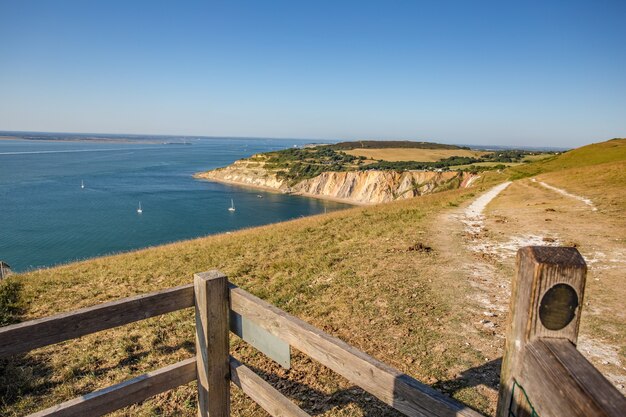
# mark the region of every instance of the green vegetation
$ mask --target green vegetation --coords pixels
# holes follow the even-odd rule
[[[497,170],[506,168],[505,163],[518,163],[524,160],[527,156],[536,154],[536,152],[517,150],[508,150],[491,153],[487,153],[478,158],[470,157],[463,157],[455,156],[447,158],[434,162],[404,161],[391,162],[389,161],[380,161],[376,163],[361,166],[359,169],[364,170],[376,169],[379,170],[393,170],[397,171],[414,170],[428,170],[439,169],[448,170],[455,167],[459,170],[473,172],[479,172],[489,170]],[[465,169],[458,168],[466,165]],[[485,164],[483,165],[473,165],[475,164]]]
[[[391,161],[379,160],[375,162],[367,163],[365,156],[355,156],[347,154],[343,150],[360,149],[393,149],[397,148],[440,149],[469,149],[451,145],[436,144],[425,142],[393,141],[360,141],[355,142],[344,142],[332,145],[324,145],[307,148],[293,148],[261,154],[255,157],[265,162],[265,167],[276,172],[277,178],[286,179],[292,185],[301,181],[315,177],[325,172],[336,172],[360,170],[391,170],[400,172],[410,170],[446,170],[455,169],[473,172],[505,168],[505,163],[519,163],[529,156],[536,156],[536,152],[517,150],[506,150],[494,152],[487,152],[480,157],[452,156],[432,162],[418,161]]]
[[[351,170],[356,162],[357,164],[364,159],[349,155],[343,152],[337,152],[328,146],[321,146],[312,148],[293,148],[262,154],[266,161],[266,168],[277,171],[277,177],[286,179],[294,183],[317,176],[326,171],[342,171]]]
[[[442,169],[457,165],[468,164],[481,161],[481,159],[466,157],[455,157],[446,158],[436,162],[401,161],[392,162],[388,161],[381,161],[366,165],[360,167],[360,170],[392,170],[396,171],[419,170],[427,170]]]
[[[20,296],[21,283],[13,279],[10,278],[0,282],[0,326],[11,324],[17,322],[22,308]]]

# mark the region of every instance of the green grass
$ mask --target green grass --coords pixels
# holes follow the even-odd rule
[[[534,162],[538,161],[554,156],[554,153],[542,153],[540,154],[532,155],[528,155],[523,158],[523,162]]]

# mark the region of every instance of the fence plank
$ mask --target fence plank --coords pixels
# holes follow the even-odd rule
[[[593,365],[589,363],[569,340],[544,338],[536,340],[526,345],[518,379],[524,387],[529,397],[533,399],[533,404],[536,411],[541,417],[556,417],[560,416],[581,417],[593,416],[598,417],[622,417],[626,411],[626,399],[621,394]]]
[[[273,417],[309,417],[309,415],[297,406],[268,383],[247,367],[234,358],[230,358],[231,381]]]
[[[155,395],[188,383],[196,379],[196,361],[194,357],[112,386],[74,399],[30,415],[29,417],[45,417],[49,416],[60,417],[100,416],[144,400]]]
[[[408,415],[428,417],[459,416],[480,416],[482,415],[420,382],[369,356],[344,342],[321,331],[299,319],[231,284],[230,289],[231,309],[248,318],[294,347],[361,387],[392,407]]]
[[[196,337],[196,357],[198,385],[198,416],[203,417],[228,417],[230,412],[230,388],[229,341],[229,317],[228,284],[227,277],[217,270],[202,273],[194,274]]]
[[[189,307],[194,306],[193,285],[189,284],[156,292],[136,296],[35,320],[25,322],[0,328],[0,357],[26,352],[33,349],[56,343],[163,314]]]
[[[560,338],[575,344],[577,340],[586,275],[586,265],[583,258],[575,248],[567,247],[525,247],[518,251],[516,261],[516,275],[513,279],[508,329],[501,371],[500,386],[497,417],[508,417],[511,411],[515,416],[524,417],[532,415],[530,405],[520,390],[515,391],[514,387],[520,372],[524,348],[526,344],[540,337]]]

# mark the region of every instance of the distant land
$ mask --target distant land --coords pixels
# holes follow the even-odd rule
[[[345,142],[340,139],[288,138],[277,138],[226,136],[169,135],[126,134],[55,132],[11,131],[0,131],[0,140],[24,140],[77,142],[81,141],[123,143],[132,143],[136,142],[154,144],[161,144],[165,141],[180,142],[204,139],[267,139],[288,141],[293,140],[310,140],[311,144],[304,147],[332,144],[339,146],[349,146],[345,144],[361,143],[366,145],[360,147],[374,146],[381,143],[386,144],[390,143],[401,144],[396,148],[403,148],[402,143],[421,144],[426,146],[433,145],[448,149],[461,148],[485,150],[495,150],[518,149],[534,151],[564,151],[570,148],[556,147],[550,147],[495,145],[482,145],[458,143],[454,144],[443,144],[432,142],[386,139],[372,140],[368,139]]]
[[[419,196],[445,190],[470,187],[483,171],[501,170],[513,166],[553,157],[556,152],[520,150],[483,150],[453,145],[419,141],[369,141],[364,140],[287,149],[259,154],[239,160],[229,166],[195,174],[196,178],[263,189],[333,200],[354,204],[374,204]]]
[[[32,132],[20,132],[0,131],[0,140],[21,140],[44,141],[81,142],[126,143],[158,144],[169,143],[182,143],[191,139],[186,137],[174,136],[135,135],[109,134],[73,133]]]

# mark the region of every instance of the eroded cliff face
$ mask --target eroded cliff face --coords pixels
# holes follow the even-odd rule
[[[476,177],[468,173],[454,172],[436,172],[414,171],[397,172],[393,171],[367,171],[325,172],[313,178],[305,180],[295,184],[290,184],[285,180],[278,178],[274,172],[266,169],[263,162],[240,160],[227,167],[197,174],[196,178],[205,179],[249,186],[267,188],[287,193],[297,193],[315,197],[330,198],[358,204],[374,204],[409,198],[438,191],[469,186]]]
[[[441,190],[459,188],[464,180],[464,173],[450,172],[433,172],[411,171],[402,172],[386,171],[352,171],[350,172],[326,172],[314,178],[303,181],[292,187],[293,191],[315,196],[318,195],[347,200],[359,203],[371,204],[387,202],[399,199],[407,199]]]
[[[195,174],[194,177],[197,178],[250,186],[270,189],[288,192],[286,181],[278,178],[274,172],[266,169],[264,162],[253,161],[246,159],[241,159],[226,167]]]

